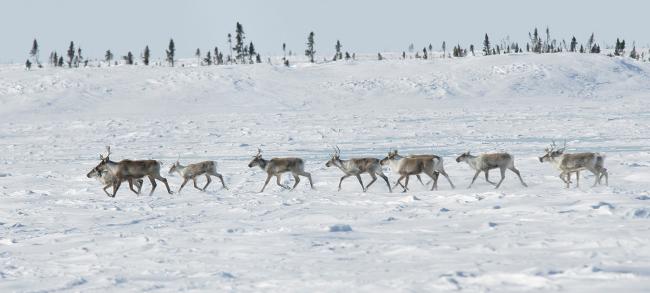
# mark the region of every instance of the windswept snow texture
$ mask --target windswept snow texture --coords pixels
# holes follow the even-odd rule
[[[153,291],[320,291],[413,292],[423,291],[512,292],[539,291],[593,292],[647,292],[650,288],[650,65],[631,60],[592,55],[551,54],[482,57],[459,59],[363,61],[316,64],[297,63],[291,68],[270,65],[191,67],[127,67],[23,70],[20,66],[0,65],[0,292]],[[85,176],[96,164],[106,145],[112,145],[112,159],[160,159],[171,187],[177,191],[182,179],[166,172],[179,155],[182,163],[214,159],[230,190],[223,190],[217,179],[202,193],[188,184],[181,194],[168,195],[160,183],[153,196],[132,194],[124,184],[115,199],[105,196],[98,182]],[[457,186],[453,191],[443,177],[433,193],[412,178],[409,193],[389,192],[381,178],[364,194],[354,176],[345,180],[342,191],[336,191],[341,170],[324,167],[334,144],[340,147],[343,158],[367,156],[382,158],[392,148],[403,154],[434,153],[444,157],[446,169]],[[591,188],[595,176],[583,171],[580,188],[565,189],[554,167],[536,159],[553,139],[560,143],[566,139],[570,152],[592,151],[605,153],[610,185]],[[497,191],[480,176],[472,189],[466,189],[474,173],[467,165],[454,162],[457,155],[468,150],[478,152],[510,151],[529,188],[524,188],[510,171]],[[266,159],[275,156],[302,156],[315,181],[313,191],[304,177],[294,192],[281,189],[273,179],[264,193],[258,193],[266,176],[260,169],[246,167],[258,146]],[[282,184],[292,184],[293,177],[286,175]],[[387,169],[391,184],[398,178]],[[499,171],[492,171],[491,180],[499,179]],[[143,194],[152,187],[146,179]]]

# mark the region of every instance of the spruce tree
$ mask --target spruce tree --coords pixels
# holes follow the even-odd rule
[[[73,58],[74,60],[75,54],[74,44],[71,40],[68,51],[67,50],[68,63],[68,67],[71,68],[73,63]]]
[[[474,47],[474,45],[472,44],[470,44],[470,51],[472,54],[472,56],[475,56]]]
[[[213,62],[215,65],[219,65],[220,64],[220,60],[219,57],[220,53],[217,46],[215,46],[214,49],[214,58],[213,56],[214,60]]]
[[[347,60],[351,59],[351,57],[349,53],[349,52],[346,51],[345,54],[345,59]]]
[[[314,33],[312,30],[308,36],[307,44],[307,48],[305,51],[305,55],[310,58],[310,62],[313,63],[314,63],[314,57],[315,53],[314,46],[315,43],[314,38]]]
[[[426,59],[424,60],[428,59],[428,54],[427,49],[425,46],[423,49],[423,59]]]
[[[227,35],[227,40],[229,45],[229,49],[230,55],[228,57],[229,62],[231,61],[233,54],[232,40],[232,36],[229,32]]]
[[[259,53],[257,53],[256,56],[256,63],[261,63],[262,61],[261,62],[261,57]]]
[[[31,63],[29,59],[26,59],[25,66],[27,70],[30,70],[31,69],[32,61]]]
[[[105,54],[105,60],[108,64],[109,67],[110,65],[110,64],[113,58],[113,53],[109,50],[107,50]]]
[[[245,63],[245,60],[247,53],[244,47],[245,38],[243,26],[238,22],[237,21],[236,26],[235,45],[236,59],[240,61],[241,63]]]
[[[201,53],[199,48],[197,48],[195,52],[195,56],[197,59],[197,66],[200,66],[201,64]]]
[[[592,54],[591,49],[594,47],[595,43],[595,37],[593,32],[590,37],[588,39],[587,43],[587,47],[590,51]]]
[[[211,51],[208,50],[206,54],[206,56],[203,60],[205,64],[210,65],[212,65],[213,60],[211,55]]]
[[[583,46],[581,43],[579,51],[581,53],[585,53],[585,51]]]
[[[168,50],[167,48],[166,53],[167,59],[166,57],[167,63],[168,61],[173,68],[174,64],[175,46],[173,39],[172,40],[171,38],[168,46]]]
[[[635,47],[635,43],[633,43],[633,47],[630,53],[629,57],[637,60],[639,59],[639,56],[637,52]]]
[[[574,37],[576,36],[573,36],[570,44],[570,52],[576,52],[577,42],[576,38]]]
[[[34,39],[33,42],[32,48],[30,51],[30,55],[36,64],[40,67],[39,54],[39,47],[36,39]]]
[[[335,49],[336,51],[334,60],[340,60],[342,59],[342,55],[341,50],[342,46],[339,40],[337,40],[335,47]]]
[[[443,54],[443,58],[445,57],[446,53],[446,43],[447,42],[443,41],[442,46]]]
[[[381,53],[378,53],[378,59],[379,61],[383,60],[383,55],[382,57]]]
[[[282,44],[283,56],[283,60],[287,59],[286,58],[286,43],[284,43]]]
[[[82,50],[80,47],[78,47],[77,52],[77,54],[75,58],[75,67],[79,67],[79,64],[83,61]]]
[[[486,32],[483,44],[483,49],[484,55],[491,55],[490,42],[487,34]]]
[[[150,65],[149,64],[150,56],[150,50],[148,46],[149,45],[147,45],[144,50],[143,57],[143,64],[146,66]]]
[[[257,52],[255,50],[254,46],[252,42],[250,42],[248,47],[248,51],[249,61],[252,65],[253,61],[253,57],[257,58]],[[257,62],[260,63],[262,62]]]
[[[133,54],[129,51],[126,55],[122,57],[125,62],[126,65],[133,65]]]
[[[58,67],[63,67],[64,63],[64,60],[62,56],[59,56],[58,65]]]

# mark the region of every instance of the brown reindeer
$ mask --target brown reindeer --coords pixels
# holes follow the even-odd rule
[[[294,190],[300,181],[299,176],[304,176],[308,178],[311,187],[313,190],[313,184],[311,174],[304,171],[304,161],[300,158],[287,157],[283,158],[273,158],[269,160],[262,159],[261,151],[258,147],[258,153],[254,156],[252,160],[248,165],[249,169],[255,166],[258,166],[267,173],[267,178],[261,191],[262,193],[273,175],[277,177],[277,185],[283,188]],[[281,184],[280,182],[282,173],[291,172],[295,180],[294,187],[290,188]]]
[[[148,177],[152,185],[150,195],[152,195],[157,185],[155,179],[163,182],[169,194],[172,194],[166,179],[160,175],[161,163],[155,160],[123,160],[119,162],[114,162],[109,159],[110,153],[110,147],[107,148],[108,153],[106,157],[100,155],[100,163],[95,168],[99,172],[107,172],[118,179],[113,184],[113,193],[111,197],[115,197],[115,195],[120,186],[123,181],[128,181],[130,189],[138,194],[140,194],[133,189],[133,180]]]
[[[605,156],[601,154],[589,152],[585,153],[580,153],[568,154],[563,152],[566,150],[566,141],[561,149],[557,147],[554,141],[553,141],[549,148],[545,148],[545,155],[539,158],[539,162],[551,162],[562,172],[559,176],[569,189],[571,180],[571,173],[576,173],[576,187],[579,187],[580,171],[583,170],[587,170],[593,173],[596,177],[593,186],[600,184],[603,177],[605,177],[605,184],[608,185],[608,173],[604,165]]]
[[[480,173],[484,171],[486,182],[497,186],[494,188],[498,189],[505,178],[505,170],[508,169],[515,173],[519,178],[521,183],[525,188],[528,185],[522,179],[519,171],[514,166],[514,157],[507,153],[501,153],[481,154],[477,156],[472,156],[469,151],[462,154],[455,160],[459,163],[462,162],[466,162],[470,167],[476,171],[476,172],[468,188],[470,188]],[[489,180],[489,170],[499,168],[501,173],[501,179],[497,184]]]
[[[182,189],[191,178],[194,186],[197,190],[205,191],[208,186],[211,182],[211,178],[210,175],[214,176],[220,179],[221,182],[224,189],[227,189],[224,182],[222,175],[216,172],[217,163],[213,161],[205,161],[184,166],[180,164],[178,160],[170,167],[169,173],[177,172],[182,176],[184,180],[179,189],[177,193],[180,193]],[[196,178],[201,175],[205,175],[207,182],[203,188],[198,188]]]
[[[346,178],[352,176],[356,176],[364,192],[377,180],[377,176],[380,176],[386,183],[391,193],[392,191],[388,179],[383,172],[379,159],[373,158],[354,158],[347,160],[340,160],[340,150],[337,145],[334,153],[326,164],[327,167],[336,166],[346,174],[340,178],[338,189],[340,192],[342,181]],[[364,173],[368,173],[372,178],[371,181],[365,188],[360,175]]]
[[[394,187],[398,185],[402,187],[405,193],[408,189],[408,184],[410,175],[417,175],[421,173],[425,173],[434,181],[431,190],[437,189],[437,176],[436,172],[439,172],[448,179],[453,189],[453,184],[442,167],[442,161],[433,160],[433,156],[427,156],[405,157],[398,155],[397,150],[394,151],[390,151],[386,157],[380,161],[380,165],[389,165],[393,171],[399,174],[400,176]],[[403,185],[400,181],[405,179],[405,183]]]

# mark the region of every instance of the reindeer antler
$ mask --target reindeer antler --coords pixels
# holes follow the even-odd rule
[[[111,153],[110,150],[110,146],[106,146],[107,154],[105,157],[101,154],[100,155],[100,160],[108,159]]]
[[[338,145],[336,145],[336,154],[339,155],[340,155],[340,147],[339,149]]]
[[[260,148],[258,146],[257,150],[257,154],[254,156],[258,156],[261,155],[261,151],[262,152]]]

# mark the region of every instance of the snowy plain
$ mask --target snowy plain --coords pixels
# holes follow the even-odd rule
[[[360,61],[313,64],[297,62],[290,68],[265,64],[247,66],[175,67],[118,66],[97,68],[24,70],[21,66],[0,64],[0,292],[7,292],[185,291],[412,292],[453,291],[476,292],[564,291],[569,292],[648,292],[650,281],[650,65],[630,59],[581,54],[528,54],[455,59]],[[205,193],[187,186],[181,194],[168,195],[160,183],[152,197],[148,196],[149,182],[144,182],[143,195],[137,196],[123,186],[115,198],[106,197],[97,181],[85,177],[107,145],[112,145],[112,159],[160,159],[173,191],[178,189],[181,179],[166,172],[179,155],[181,162],[216,160],[230,190],[223,190],[215,180]],[[392,148],[403,154],[435,153],[443,157],[456,190],[441,179],[437,192],[411,180],[409,193],[391,192],[379,180],[364,194],[353,177],[344,181],[342,191],[336,191],[341,171],[324,167],[334,144],[340,146],[343,158],[366,156],[381,158]],[[610,186],[590,187],[595,177],[585,173],[578,188],[565,189],[552,165],[540,163],[537,158],[552,140],[566,140],[570,152],[592,151],[605,153]],[[271,184],[260,194],[265,175],[261,170],[246,167],[259,146],[265,156],[300,156],[316,181],[312,191],[305,180],[291,193]],[[529,188],[523,188],[510,172],[497,191],[480,177],[471,189],[466,188],[474,174],[467,165],[454,162],[457,155],[470,149],[473,153],[510,151]],[[385,169],[392,184],[397,176]]]

